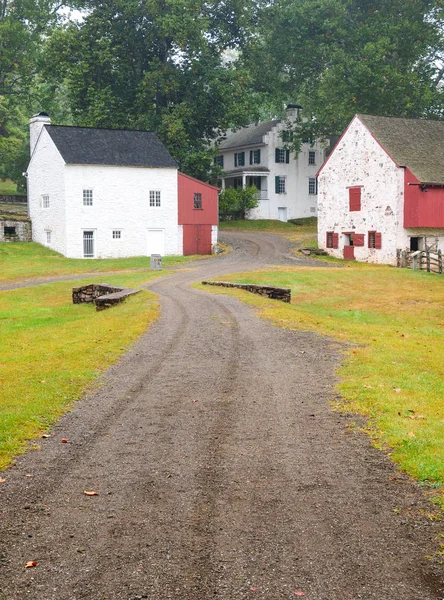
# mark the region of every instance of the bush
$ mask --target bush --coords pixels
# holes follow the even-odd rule
[[[221,220],[232,220],[245,219],[250,210],[257,207],[259,203],[259,200],[256,195],[257,191],[255,186],[235,189],[231,188],[223,190],[220,194],[219,199],[219,215]]]

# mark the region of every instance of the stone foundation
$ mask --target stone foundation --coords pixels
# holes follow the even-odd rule
[[[0,217],[0,242],[28,242],[32,241],[32,234],[31,221],[25,219],[3,218]]]
[[[242,289],[263,296],[273,299],[276,299],[287,303],[291,303],[291,289],[287,288],[249,284],[240,284],[228,282],[207,281],[203,281],[202,285],[210,285]]]
[[[95,303],[97,311],[103,310],[123,301],[129,296],[138,293],[139,291],[134,289],[111,286],[107,284],[90,284],[88,285],[72,289],[72,299],[74,304],[83,303]]]

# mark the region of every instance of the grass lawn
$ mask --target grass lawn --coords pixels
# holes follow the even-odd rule
[[[313,248],[317,247],[317,219],[314,217],[297,219],[286,222],[282,222],[278,220],[239,220],[221,221],[219,227],[221,231],[251,231],[273,233],[282,235],[293,242],[299,247],[306,247]]]
[[[13,281],[39,277],[63,275],[75,275],[84,273],[121,271],[129,269],[134,270],[140,269],[145,270],[150,268],[150,257],[145,256],[119,259],[69,259],[37,243],[27,243],[0,243],[0,282]],[[163,257],[162,263],[165,267],[186,262],[195,257]]]
[[[97,383],[97,376],[118,359],[158,316],[158,302],[153,294],[143,291],[109,310],[96,312],[94,306],[85,304],[73,305],[71,298],[72,287],[90,283],[89,279],[52,283],[33,287],[0,292],[0,326],[2,338],[0,349],[0,470],[4,469],[16,455],[26,450],[29,442],[44,431],[67,410],[74,401],[82,396],[87,388]],[[106,283],[136,288],[145,282],[166,272],[149,271],[149,258],[141,257],[130,259],[95,261],[70,260],[36,244],[26,243],[0,244],[1,280],[6,282],[29,277],[97,271],[118,272],[118,274],[106,276]],[[170,265],[186,261],[193,257],[165,257],[162,264]]]
[[[425,485],[436,488],[437,501],[444,507],[444,363],[443,359],[444,337],[444,277],[411,270],[357,263],[342,269],[311,268],[287,268],[234,275],[223,279],[244,283],[261,283],[292,288],[292,305],[264,299],[246,292],[211,288],[212,292],[234,294],[258,308],[262,316],[285,328],[310,330],[346,343],[338,388],[342,398],[336,405],[336,409],[367,416],[367,431],[377,446],[385,450],[402,469]]]
[[[0,178],[0,195],[15,195],[17,192],[17,188],[16,184],[8,180],[1,180]]]

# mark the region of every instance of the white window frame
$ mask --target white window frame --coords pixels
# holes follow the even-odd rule
[[[83,189],[83,206],[93,206],[93,189],[89,188],[85,189]]]
[[[286,149],[284,148],[276,148],[276,154],[275,158],[277,159],[276,162],[278,164],[285,164],[286,162]]]
[[[317,195],[317,181],[316,177],[309,177],[308,185],[308,189],[309,195]]]
[[[51,232],[52,234],[51,230],[45,230],[46,238],[46,243],[47,245],[51,245],[51,237],[52,239]]]
[[[281,194],[285,194],[287,193],[286,188],[286,176],[279,176],[279,180],[278,189],[279,189],[278,193]]]
[[[161,207],[161,191],[159,190],[150,190],[149,193],[149,206],[152,208],[157,208]]]
[[[309,150],[308,157],[308,165],[312,166],[314,165],[315,167],[316,163],[316,151],[312,150]]]
[[[50,199],[49,195],[45,194],[46,195],[42,195],[42,201],[41,199],[42,204],[41,204],[43,209],[48,209],[50,206]]]
[[[120,229],[115,229],[113,230],[112,231],[112,239],[117,240],[122,238],[122,230]]]

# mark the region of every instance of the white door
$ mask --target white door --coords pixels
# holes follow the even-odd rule
[[[83,254],[84,258],[95,258],[94,235],[94,230],[89,230],[87,231],[83,231]]]
[[[278,207],[278,217],[279,221],[286,222],[287,222],[287,208],[285,207]]]
[[[164,229],[147,229],[147,255],[158,254],[162,256],[164,255]]]

